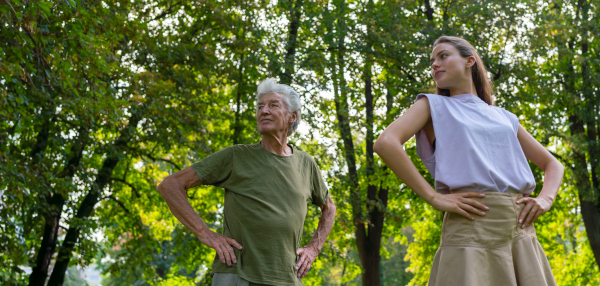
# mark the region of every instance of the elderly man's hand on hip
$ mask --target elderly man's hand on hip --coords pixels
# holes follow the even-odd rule
[[[200,242],[211,248],[215,249],[218,255],[221,262],[225,263],[229,266],[233,264],[237,263],[237,259],[234,253],[234,249],[230,246],[235,246],[238,250],[242,250],[242,245],[238,243],[235,239],[227,237],[209,230],[207,230],[197,236]]]
[[[300,258],[296,266],[297,273],[297,277],[304,278],[307,274],[312,264],[315,260],[320,251],[316,247],[310,246],[310,244],[297,250],[297,254]]]

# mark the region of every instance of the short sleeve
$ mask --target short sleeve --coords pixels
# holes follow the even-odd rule
[[[198,162],[193,163],[192,166],[199,178],[202,184],[213,185],[219,187],[225,187],[227,181],[231,175],[233,167],[234,150],[235,146],[230,146],[212,154]]]
[[[327,201],[328,195],[329,195],[328,190],[322,177],[320,170],[312,157],[310,157],[311,171],[311,200],[314,205],[320,206],[324,205]]]
[[[519,125],[520,124],[519,121],[518,117],[513,113],[507,110],[503,109],[500,109],[504,111],[505,116],[507,116],[510,121],[511,122],[514,133],[517,134]]]
[[[433,146],[429,140],[427,135],[424,129],[420,129],[415,135],[417,156],[421,159],[432,176],[435,177],[435,150]],[[427,98],[429,103],[431,116],[434,123],[434,132],[435,130],[435,126],[438,122],[437,106],[439,105],[438,100],[439,95],[425,94],[419,94],[416,99],[415,102],[419,100],[424,97]]]

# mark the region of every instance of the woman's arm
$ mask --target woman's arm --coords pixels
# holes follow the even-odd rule
[[[560,187],[564,173],[564,166],[531,135],[527,131],[523,126],[519,125],[517,135],[519,141],[522,149],[527,159],[544,171],[544,181],[542,189],[538,197],[534,198],[528,197],[518,200],[517,203],[526,203],[519,217],[519,223],[522,223],[522,227],[526,227],[530,225],[542,214],[548,211],[551,207]]]
[[[482,210],[488,210],[488,207],[475,200],[468,198],[473,197],[483,197],[484,193],[474,192],[468,192],[444,195],[437,193],[421,175],[403,148],[403,144],[426,125],[431,119],[429,100],[425,97],[418,101],[401,116],[397,119],[384,130],[377,140],[374,146],[374,150],[392,171],[399,178],[410,188],[428,203],[438,210],[452,212],[460,214],[473,221],[473,217],[468,212],[480,215],[486,215]]]

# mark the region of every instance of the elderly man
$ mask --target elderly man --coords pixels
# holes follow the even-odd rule
[[[216,250],[217,254],[213,264],[213,285],[302,285],[302,281],[322,247],[333,225],[336,209],[321,176],[320,171],[312,157],[305,152],[293,149],[287,142],[287,137],[296,131],[300,117],[300,101],[297,92],[287,85],[279,84],[273,79],[266,79],[257,88],[257,127],[263,138],[260,142],[250,145],[236,145],[225,148],[168,177],[158,186],[158,190],[167,203],[172,213],[204,244]],[[212,185],[225,188],[223,235],[210,230],[194,210],[186,197],[186,189],[201,185]],[[308,200],[320,207],[322,214],[315,235],[306,246],[299,249]]]

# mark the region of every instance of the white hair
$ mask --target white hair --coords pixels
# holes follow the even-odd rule
[[[287,107],[289,113],[297,112],[297,117],[295,121],[290,125],[287,136],[292,135],[297,129],[300,121],[301,109],[301,105],[298,93],[294,89],[287,85],[283,84],[278,84],[276,80],[271,78],[267,78],[258,85],[256,96],[257,102],[261,100],[262,96],[268,94],[273,93],[277,94],[283,98],[286,103]]]

